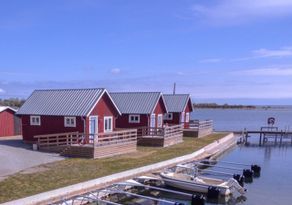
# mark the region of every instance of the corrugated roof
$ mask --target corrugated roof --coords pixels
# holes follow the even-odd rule
[[[170,94],[163,94],[166,106],[168,110],[168,112],[183,112],[187,104],[189,99],[190,99],[190,95],[188,94],[174,94],[176,95]]]
[[[102,94],[107,91],[103,88],[95,88],[91,89],[68,89],[46,90],[35,90],[22,106],[17,112],[16,114],[21,115],[41,115],[64,116],[87,116],[94,106],[98,101],[102,95]]]
[[[110,94],[113,100],[116,104],[122,114],[151,114],[153,111],[158,101],[162,95],[160,92],[111,92]]]
[[[0,112],[2,112],[6,110],[7,109],[9,109],[15,112],[16,112],[16,109],[13,108],[8,106],[0,106]]]

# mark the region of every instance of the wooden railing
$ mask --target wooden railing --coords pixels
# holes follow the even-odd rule
[[[200,130],[201,129],[213,129],[213,120],[191,120],[189,126],[192,129]]]
[[[164,129],[164,136],[165,138],[179,135],[183,135],[183,124],[179,125],[166,126]]]
[[[166,126],[161,128],[147,127],[141,127],[137,129],[137,134],[138,138],[140,138],[144,136],[157,137],[162,137],[164,138],[172,136],[179,134],[182,134],[183,125],[168,125]]]
[[[33,137],[37,139],[37,143],[39,148],[48,147],[54,147],[63,146],[80,143],[80,138],[78,132],[72,132],[68,133],[58,133],[54,134],[38,135]]]
[[[66,133],[49,134],[45,135],[38,135],[33,137],[38,139],[37,140],[38,148],[52,147],[56,147],[72,145],[78,145],[82,146],[85,145],[89,145],[97,147],[100,146],[104,146],[112,144],[121,144],[126,142],[135,141],[137,140],[137,131],[138,130],[134,129],[123,130],[105,133],[101,133],[94,135],[85,134],[76,132]]]
[[[94,146],[97,147],[115,144],[121,144],[129,142],[133,142],[137,141],[137,130],[135,129],[129,129],[127,130],[117,131],[105,133],[98,134],[98,137],[95,137],[94,140]]]

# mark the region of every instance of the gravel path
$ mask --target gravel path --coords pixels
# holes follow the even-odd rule
[[[20,136],[16,137],[0,138],[0,181],[7,177],[9,175],[11,175],[23,170],[25,170],[35,166],[61,160],[65,159],[58,154],[52,153],[47,153],[35,151],[32,150],[32,146],[23,143]]]

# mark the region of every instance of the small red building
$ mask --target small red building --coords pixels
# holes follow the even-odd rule
[[[155,128],[163,126],[163,117],[166,112],[167,114],[167,109],[162,94],[159,92],[118,92],[114,93],[110,93],[115,103],[122,114],[116,120],[116,128],[126,128],[147,127],[151,127]]]
[[[0,137],[9,136],[11,136],[19,134],[18,129],[20,125],[19,125],[17,117],[15,115],[16,110],[10,107],[6,106],[0,106]]]
[[[115,128],[115,120],[120,114],[119,110],[108,93],[106,89],[100,88],[94,89],[69,89],[47,90],[35,90],[18,111],[16,114],[21,116],[22,126],[22,133],[24,142],[31,143],[35,141],[34,136],[39,135],[72,132],[78,132],[88,134],[94,136],[94,134],[113,131]]]
[[[163,96],[165,101],[168,112],[168,113],[164,115],[164,123],[175,124],[184,124],[184,128],[189,128],[190,114],[193,110],[193,107],[190,96],[189,94],[164,94]]]

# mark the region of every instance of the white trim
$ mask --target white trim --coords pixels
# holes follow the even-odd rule
[[[64,127],[76,127],[76,117],[71,117],[65,116],[64,119]],[[66,121],[69,120],[69,123]]]
[[[163,115],[162,114],[158,114],[157,119],[157,127],[162,127],[163,125]],[[160,120],[161,120],[161,121],[160,122]]]
[[[89,131],[88,129],[89,137],[90,142],[94,143],[93,142],[96,137],[98,138],[98,116],[96,115],[91,115],[93,116],[89,116],[89,123],[88,121],[89,125]],[[96,123],[95,122],[95,126],[96,130],[95,128],[95,133],[91,133],[91,122],[92,118],[94,118]]]
[[[149,127],[156,127],[156,114],[151,114],[150,117]],[[152,120],[152,116],[154,116],[153,120],[154,118],[154,126],[151,126],[151,125],[153,121]]]
[[[181,119],[180,118],[181,123],[184,123],[185,121],[185,112],[182,112],[180,117]]]
[[[113,130],[113,117],[111,116],[104,116],[104,132],[112,132]],[[109,120],[109,118],[111,122],[110,125],[110,129],[106,129],[106,121]]]
[[[88,117],[96,106],[97,104],[105,93],[107,94],[113,104],[117,111],[118,111],[119,115],[121,115],[121,113],[117,106],[106,89],[104,89],[102,93],[101,93],[99,97],[92,108],[90,110],[86,116]]]
[[[191,108],[190,112],[194,111],[193,110],[193,106],[190,95],[189,95],[183,110],[184,112],[188,104],[188,103],[190,99],[191,104]]]
[[[155,104],[155,105],[152,110],[151,114],[153,114],[158,103],[159,103],[160,97],[162,98],[163,102],[166,112],[168,112],[166,104],[162,93],[160,91],[160,94]]]
[[[134,114],[136,115],[129,115],[128,122],[131,123],[140,123],[140,115]],[[135,118],[137,117],[137,120],[133,120],[131,119],[132,117]]]
[[[39,116],[31,115],[30,118],[30,125],[33,126],[40,126],[41,124],[41,116]],[[34,119],[39,119],[37,120],[39,122],[36,122],[36,120],[32,120]]]
[[[173,120],[173,113],[165,113],[164,116],[164,120]]]
[[[186,113],[185,114],[185,122],[188,123],[189,123],[190,119],[190,113],[188,112]]]
[[[7,106],[0,106],[0,112],[2,112],[8,109],[14,112],[15,114],[17,111],[17,110],[11,107]]]

